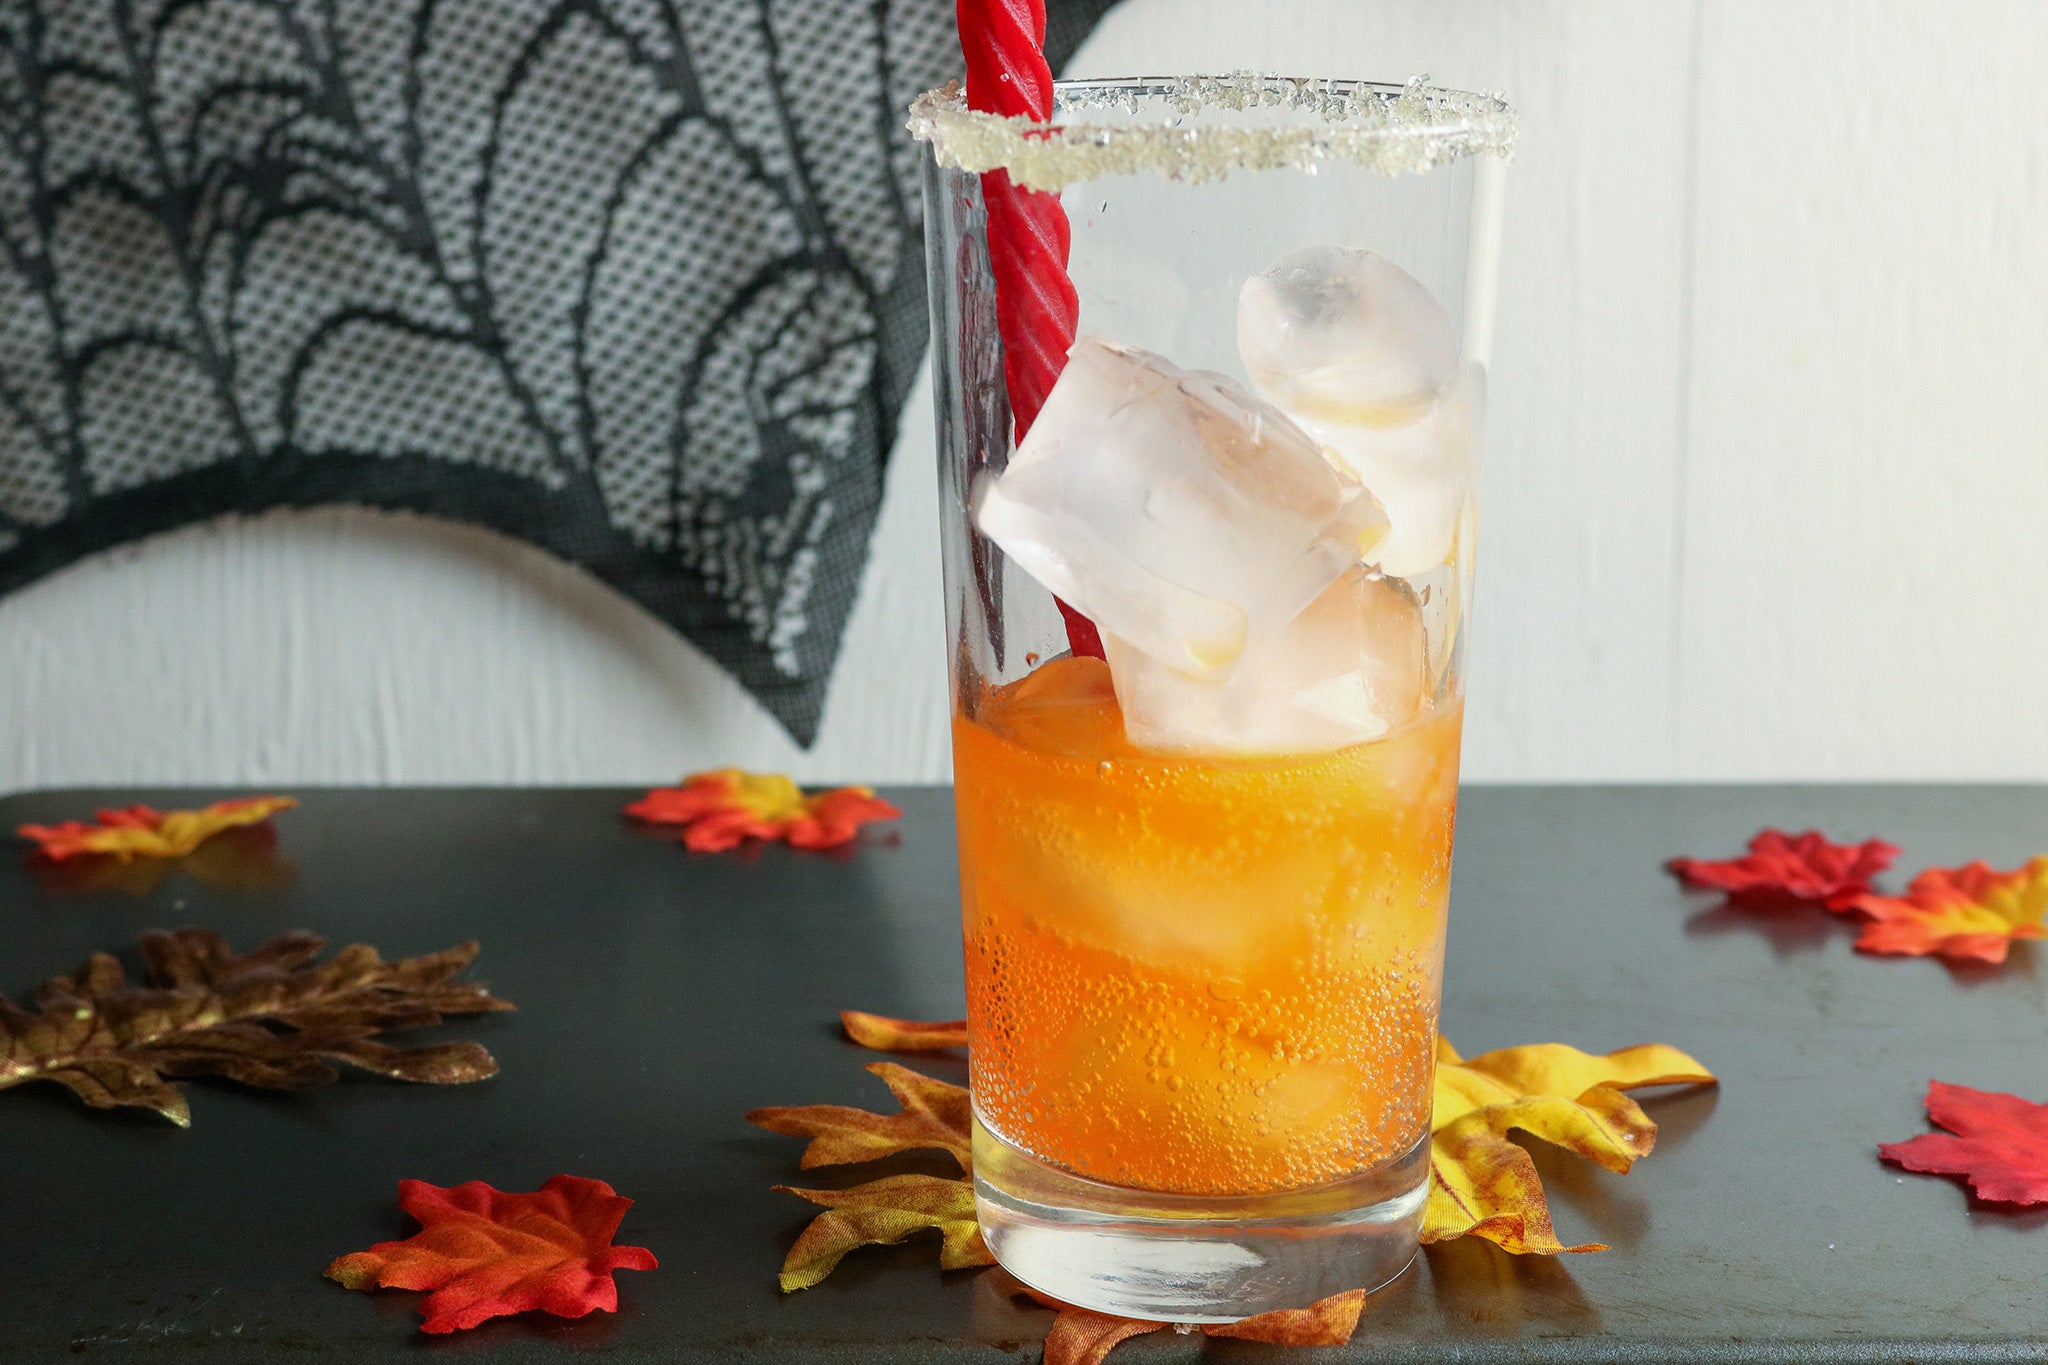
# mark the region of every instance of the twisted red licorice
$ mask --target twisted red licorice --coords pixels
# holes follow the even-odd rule
[[[1071,238],[1070,225],[1057,195],[1019,189],[1001,169],[982,175],[998,326],[1004,348],[1005,375],[1017,442],[1027,434],[1063,368],[1076,333],[1079,300],[1067,272]],[[966,70],[969,107],[1006,116],[1048,120],[1053,108],[1052,74],[1043,52],[1046,17],[1043,0],[958,0],[957,15]],[[1058,601],[1073,653],[1101,658],[1104,651],[1094,624],[1063,601]]]

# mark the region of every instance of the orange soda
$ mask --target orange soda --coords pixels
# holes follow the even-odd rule
[[[1129,743],[1105,663],[1070,656],[983,694],[972,719],[954,719],[954,748],[974,1103],[984,1127],[1035,1158],[1080,1176],[1126,1188],[1211,1197],[1301,1190],[1356,1176],[1408,1154],[1427,1134],[1462,722],[1458,700],[1442,701],[1393,733],[1327,753],[1199,758],[1146,752]]]

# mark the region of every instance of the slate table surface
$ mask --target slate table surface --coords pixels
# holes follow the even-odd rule
[[[229,893],[175,869],[153,887],[87,892],[49,887],[14,854],[0,860],[0,988],[18,1000],[95,949],[132,950],[142,929],[204,924],[242,948],[293,927],[403,955],[481,939],[477,975],[520,1008],[424,1034],[481,1039],[503,1066],[489,1082],[441,1089],[363,1077],[295,1096],[193,1081],[189,1131],[144,1114],[93,1113],[52,1084],[0,1092],[0,1361],[415,1361],[441,1354],[484,1361],[973,1362],[1035,1360],[1050,1314],[1003,1299],[982,1274],[941,1274],[928,1241],[855,1253],[819,1288],[782,1296],[774,1272],[809,1207],[769,1187],[796,1178],[799,1143],[749,1128],[739,1115],[758,1104],[887,1101],[833,1021],[841,1007],[928,1018],[957,1016],[962,994],[950,794],[930,787],[893,792],[908,817],[844,859],[789,851],[705,857],[625,824],[617,790],[307,790],[277,825],[289,882]],[[1456,862],[1443,1027],[1463,1051],[1556,1039],[1592,1050],[1663,1040],[1716,1068],[1725,1084],[1648,1100],[1662,1133],[1654,1155],[1625,1177],[1539,1151],[1562,1237],[1613,1244],[1605,1254],[1520,1260],[1470,1241],[1435,1248],[1371,1303],[1350,1347],[1306,1354],[1162,1333],[1121,1346],[1112,1361],[1509,1362],[2048,1361],[2048,1212],[1974,1210],[1958,1184],[1881,1166],[1874,1147],[1927,1130],[1920,1102],[1929,1078],[2048,1099],[2048,954],[2023,944],[2000,972],[1854,955],[1847,927],[1822,914],[1759,920],[1677,887],[1659,865],[1672,854],[1728,855],[1762,825],[1889,837],[1907,849],[1899,872],[1980,857],[2005,867],[2048,848],[2048,787],[1684,787],[1468,788]],[[419,1333],[414,1293],[350,1293],[320,1276],[334,1256],[412,1231],[394,1204],[400,1178],[530,1189],[557,1171],[604,1178],[634,1200],[619,1237],[659,1255],[657,1272],[619,1274],[621,1311],[569,1321],[528,1314],[444,1338]],[[0,800],[0,826],[73,816],[115,799],[186,806],[224,792],[29,793]]]

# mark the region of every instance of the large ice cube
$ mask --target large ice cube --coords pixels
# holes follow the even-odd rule
[[[1428,288],[1379,252],[1321,245],[1295,252],[1244,283],[1239,298],[1238,339],[1240,354],[1257,391],[1292,415],[1347,425],[1396,426],[1421,416],[1458,370],[1458,352],[1450,318]]]
[[[1449,557],[1470,487],[1472,440],[1478,428],[1482,390],[1477,367],[1461,377],[1451,319],[1426,287],[1387,258],[1371,251],[1325,245],[1296,252],[1246,282],[1240,293],[1238,336],[1240,354],[1257,389],[1326,447],[1376,495],[1390,517],[1391,531],[1366,559],[1390,575],[1408,577],[1426,572]]]
[[[1399,425],[1344,424],[1303,416],[1299,423],[1375,495],[1391,520],[1388,534],[1363,558],[1391,576],[1410,578],[1424,574],[1449,559],[1472,488],[1477,436],[1484,423],[1484,371],[1473,365],[1446,387],[1416,419]]]
[[[1064,372],[1003,475],[977,485],[973,508],[977,526],[1038,581],[1133,648],[1195,676],[1220,676],[1249,648],[1269,640],[1384,536],[1388,522],[1374,498],[1286,416],[1218,373],[1183,370],[1157,354],[1086,336],[1075,344]]]
[[[1105,636],[1107,656],[1128,739],[1137,746],[1159,752],[1198,754],[1299,753],[1333,749],[1374,739],[1413,720],[1424,705],[1426,682],[1425,637],[1420,607],[1405,586],[1356,568],[1325,590],[1274,639],[1246,652],[1227,679],[1203,679],[1169,667],[1114,636]]]

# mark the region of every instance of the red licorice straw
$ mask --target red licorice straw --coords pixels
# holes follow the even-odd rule
[[[1069,222],[1057,195],[1019,189],[1002,169],[982,174],[998,326],[1004,347],[1006,380],[1017,442],[1021,443],[1058,378],[1077,332],[1078,298],[1067,271],[1071,239]],[[1044,0],[957,0],[958,25],[967,72],[966,95],[970,108],[1006,116],[1049,121],[1053,107],[1053,80],[1043,49],[1046,21]],[[1092,621],[1056,597],[1074,655],[1104,657],[1099,633]]]

